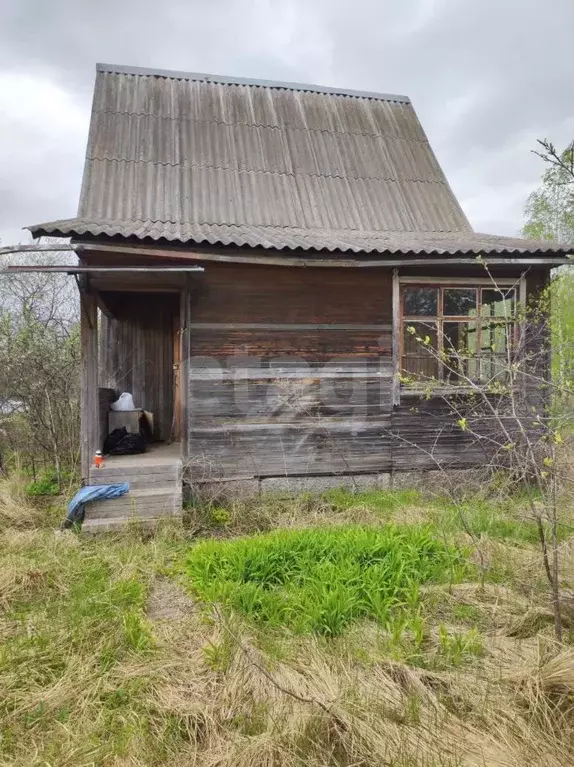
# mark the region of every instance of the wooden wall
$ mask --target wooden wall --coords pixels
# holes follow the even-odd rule
[[[173,341],[174,317],[179,315],[179,296],[175,294],[122,292],[103,292],[102,298],[113,314],[113,320],[102,314],[100,340],[100,386],[112,388],[119,393],[126,391],[132,393],[135,405],[154,413],[154,438],[161,440],[171,439],[174,401]]]
[[[213,472],[225,476],[258,476],[309,475],[389,471],[390,451],[384,445],[390,424],[392,365],[391,272],[383,271],[275,268],[231,266],[207,268],[201,279],[195,277],[191,300],[189,402],[189,451],[199,473]]]
[[[402,393],[400,405],[392,407],[392,270],[354,269],[289,268],[206,264],[205,274],[192,278],[189,333],[188,446],[192,469],[198,479],[252,477],[352,474],[434,469],[438,463],[454,468],[470,467],[485,460],[484,449],[460,429],[442,398],[427,399]],[[541,280],[532,276],[528,282],[529,293],[537,291]]]
[[[454,468],[468,467],[484,461],[484,450],[459,429],[441,397],[427,399],[402,392],[399,405],[392,406],[393,361],[392,352],[392,270],[379,268],[303,268],[206,262],[203,274],[129,275],[121,285],[117,274],[97,276],[97,286],[116,319],[102,320],[100,385],[133,392],[136,403],[154,411],[159,439],[169,439],[172,433],[173,401],[174,323],[179,315],[179,291],[189,291],[181,321],[184,377],[182,394],[183,441],[195,476],[202,479],[353,474],[432,469],[439,463]],[[432,268],[433,277],[484,277],[484,268]],[[548,270],[531,271],[526,281],[528,294],[535,295],[547,281]],[[520,278],[520,266],[500,268],[500,276]],[[429,276],[430,269],[401,269],[401,274]]]

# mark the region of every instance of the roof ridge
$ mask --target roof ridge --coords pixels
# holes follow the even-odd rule
[[[311,92],[329,95],[342,96],[405,103],[410,103],[409,97],[403,95],[373,92],[294,82],[247,78],[172,70],[100,63],[96,63],[96,69],[97,73],[121,74],[139,76],[147,76],[183,80],[193,80],[226,85],[243,85],[255,87],[272,88],[305,92]]]

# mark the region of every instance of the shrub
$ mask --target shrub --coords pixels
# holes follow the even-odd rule
[[[59,495],[61,491],[57,476],[55,472],[51,472],[45,474],[38,479],[27,484],[25,490],[27,495],[31,497],[51,496],[55,496]]]

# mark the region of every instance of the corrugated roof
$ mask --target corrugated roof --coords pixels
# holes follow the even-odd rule
[[[476,252],[487,241],[495,253],[526,252],[527,242],[502,238],[478,241],[450,188],[408,98],[288,83],[234,79],[210,75],[98,65],[91,123],[78,218],[30,226],[33,234],[134,236],[143,239],[273,248],[364,252]],[[459,235],[457,251],[452,235]]]
[[[181,224],[161,222],[128,220],[104,224],[86,219],[76,218],[38,225],[44,234],[55,236],[84,235],[96,236],[100,235],[134,237],[156,241],[164,239],[175,244],[194,242],[198,244],[247,246],[256,248],[302,250],[321,250],[360,253],[384,253],[392,255],[521,255],[567,254],[573,249],[565,244],[546,241],[537,241],[475,233],[389,232],[323,229],[317,230],[293,227]]]

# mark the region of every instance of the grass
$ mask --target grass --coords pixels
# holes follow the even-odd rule
[[[475,564],[461,559],[469,544],[451,507],[411,491],[351,494],[339,491],[322,497],[230,505],[192,511],[188,530],[167,525],[150,537],[134,526],[124,534],[93,538],[55,531],[64,510],[32,506],[18,482],[0,482],[0,767],[302,767],[501,767],[508,764],[559,767],[574,763],[574,648],[568,642],[558,648],[552,639],[552,621],[538,551],[524,533],[521,503],[508,507],[492,502],[490,516],[473,502],[485,557],[494,575],[482,585],[474,579]],[[564,587],[574,586],[574,540],[565,533],[562,546]],[[268,614],[242,596],[245,586],[267,596],[274,607]],[[324,622],[331,594],[342,592],[352,601],[342,610],[335,600],[337,620]],[[375,609],[377,594],[387,610]],[[505,517],[518,525],[501,528]]]
[[[430,581],[459,582],[469,571],[462,552],[438,539],[428,527],[401,528],[393,526],[375,529],[348,526],[331,529],[284,530],[225,542],[205,541],[191,549],[186,570],[194,593],[209,603],[220,603],[239,611],[249,618],[274,627],[284,626],[298,633],[315,632],[332,636],[341,633],[350,622],[370,617],[385,625],[402,610],[418,611],[421,585]]]

